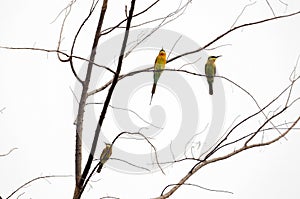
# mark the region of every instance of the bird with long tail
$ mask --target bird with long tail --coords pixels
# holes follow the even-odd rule
[[[159,53],[157,57],[156,58],[154,66],[154,76],[153,74],[154,81],[152,89],[151,95],[150,106],[155,92],[157,83],[162,73],[165,68],[166,62],[166,53],[163,48],[162,48]]]
[[[209,87],[209,94],[212,95],[213,95],[213,87],[214,77],[216,73],[216,66],[215,62],[218,57],[222,57],[220,56],[209,56],[205,65],[205,72],[207,80]]]

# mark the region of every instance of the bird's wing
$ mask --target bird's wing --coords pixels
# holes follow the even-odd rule
[[[216,65],[214,63],[214,76],[216,73]]]
[[[101,154],[100,159],[101,162],[105,157],[106,153],[106,149],[104,149]]]
[[[205,73],[207,76],[208,72],[208,66],[209,65],[205,64]]]
[[[158,57],[156,57],[154,65],[154,69],[156,70],[156,65]]]

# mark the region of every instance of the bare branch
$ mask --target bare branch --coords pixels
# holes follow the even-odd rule
[[[296,62],[295,66],[289,78],[290,82],[291,80],[291,85],[288,97],[286,101],[285,107],[286,106],[287,106],[289,102],[291,95],[294,84],[300,77],[300,74],[297,78],[296,75],[296,71],[300,57],[300,55],[299,55]]]
[[[207,51],[214,50],[219,48],[228,46],[232,46],[232,44],[222,44],[224,45],[215,46],[217,47],[206,48],[205,50]]]
[[[0,113],[3,114],[3,112],[6,108],[7,107],[2,107],[4,108],[0,109]]]
[[[62,10],[65,11],[65,16],[62,23],[61,27],[58,41],[57,50],[58,51],[60,50],[60,46],[62,41],[62,37],[65,24],[70,13],[72,9],[72,7],[75,2],[75,1],[72,0],[68,6],[64,9]],[[72,63],[73,62],[69,62],[72,64],[70,64],[72,72],[76,79],[82,84],[83,82],[78,76],[76,72]],[[66,60],[61,58],[60,55],[60,53],[57,53],[57,55],[58,59],[62,62],[68,62],[72,59],[70,57],[67,59]]]
[[[19,194],[17,198],[18,199],[23,195],[26,193],[24,192],[20,194]],[[0,199],[2,199],[1,196]]]
[[[180,67],[179,68],[178,70],[181,70],[184,66],[196,64],[195,63],[202,59],[202,57],[200,57],[194,61],[193,62],[184,64]]]
[[[148,68],[136,71],[130,72],[126,74],[122,75],[119,75],[118,81],[119,81],[124,78],[127,77],[129,77],[142,72],[153,72],[150,70],[154,67],[148,67]],[[91,91],[86,95],[90,96],[102,91],[108,87],[110,84],[111,86],[111,84],[113,80],[110,80],[101,87],[92,91]]]
[[[139,166],[129,162],[128,161],[117,158],[110,158],[111,160],[115,160],[126,163],[127,164],[140,169],[150,172],[150,170],[144,167]]]
[[[177,40],[176,40],[169,53],[167,59],[168,61],[169,56],[172,54],[173,50],[179,41],[182,37],[182,36],[181,34]]]
[[[126,20],[128,18],[128,14],[127,5],[125,5],[125,12]]]
[[[233,156],[243,151],[253,148],[265,146],[269,145],[281,139],[290,132],[299,121],[300,119],[300,115],[289,128],[288,130],[287,130],[282,134],[272,140],[263,143],[255,144],[244,146],[238,149],[234,150],[234,151],[223,156],[222,156],[208,160],[204,160],[198,163],[179,181],[171,190],[164,194],[154,199],[165,199],[169,197],[180,187],[195,173],[200,169],[205,166],[209,164],[223,160]]]
[[[223,135],[216,141],[215,145],[210,146],[208,149],[201,154],[200,154],[199,158],[200,160],[202,156],[207,153],[215,147],[216,147],[216,143],[217,144],[223,140],[227,136],[229,131],[231,131],[228,129],[232,129],[233,124],[234,124],[239,117],[238,115],[232,122],[231,124],[227,129]]]
[[[72,93],[74,98],[78,104],[80,103],[76,95],[70,85],[69,88]]]
[[[264,126],[268,123],[274,118],[275,118],[283,113],[287,108],[288,107],[284,107],[282,110],[272,116],[263,123],[251,137],[246,141],[244,145],[246,146],[252,139],[253,141],[253,139],[261,130],[261,128],[262,130]]]
[[[219,150],[219,146],[228,139],[228,138],[232,132],[242,124],[249,120],[250,119],[254,117],[260,113],[272,104],[278,99],[289,89],[291,85],[289,85],[272,100],[266,105],[258,111],[250,115],[242,120],[231,129],[227,134],[214,148],[204,159],[206,159],[213,154],[218,150]],[[273,126],[274,128],[278,130],[274,125]],[[266,119],[271,122],[268,118]]]
[[[233,28],[241,16],[242,16],[244,12],[247,8],[248,7],[253,5],[257,2],[255,1],[253,2],[248,4],[244,6],[244,7],[241,12],[236,19],[230,28],[231,30]]]
[[[165,174],[159,163],[156,149],[154,145],[150,142],[149,138],[146,137],[146,136],[139,132],[134,133],[130,132],[122,132],[120,133],[116,136],[112,142],[112,145],[116,142],[118,138],[119,138],[123,135],[125,134],[132,135],[138,135],[144,138],[144,141],[145,139],[154,151],[155,153],[155,159],[158,166],[162,173]]]
[[[165,174],[160,166],[158,162],[158,159],[156,149],[154,145],[150,142],[148,138],[139,132],[134,133],[128,132],[122,132],[120,133],[116,136],[112,142],[110,147],[112,148],[116,141],[120,138],[121,138],[121,136],[125,134],[134,135],[138,135],[144,138],[144,140],[146,140],[151,146],[154,150],[155,151],[155,155],[156,161],[163,174]],[[82,187],[82,191],[83,191],[89,182],[91,177],[92,177],[93,174],[96,170],[100,163],[100,160],[97,164],[92,170],[85,181]],[[128,162],[124,161],[125,162],[131,165],[134,165]],[[140,166],[139,168],[141,168]]]
[[[99,1],[100,0],[97,0],[95,4],[93,1],[92,7],[91,5],[90,11],[87,17],[84,19],[76,33],[72,44],[70,55],[71,55],[69,60],[72,71],[75,77],[77,77],[78,80],[82,83],[84,82],[78,78],[80,77],[78,77],[74,68],[72,57],[74,50],[76,42],[77,39],[81,31],[85,24],[89,19],[94,11]]]
[[[105,29],[101,32],[101,35],[103,35],[107,34],[111,32],[115,29],[117,28],[126,21],[127,21],[127,17],[128,18],[126,15],[126,19],[123,20],[116,25],[112,27]],[[160,1],[161,0],[157,0],[149,6],[144,10],[132,16],[135,17],[136,17],[146,12]]]
[[[268,5],[268,6],[270,9],[274,17],[276,17],[275,13],[273,9],[268,0],[265,0]]]
[[[8,155],[13,151],[17,149],[19,149],[15,147],[15,148],[10,149],[10,151],[5,154],[0,154],[0,157],[3,157]]]
[[[179,17],[184,13],[187,8],[187,7],[191,2],[191,0],[187,0],[187,4],[186,2],[182,7],[180,2],[180,4],[176,10],[174,12],[170,13],[166,16],[161,18],[162,21],[155,27],[146,35],[138,41],[137,40],[136,44],[131,47],[126,53],[124,57],[126,57],[139,45],[143,42],[155,32],[160,28],[173,21]],[[168,19],[172,17],[174,16],[174,18],[167,20]]]
[[[220,190],[208,188],[195,184],[188,183],[184,183],[181,185],[185,185],[197,187],[208,191],[214,192],[218,192],[230,194],[233,194],[233,192],[228,191],[224,190]],[[162,192],[161,195],[163,195],[163,194],[167,188],[171,187],[172,186],[177,186],[180,184],[170,184],[166,186]]]
[[[47,176],[43,176],[37,177],[25,183],[18,188],[10,194],[7,198],[7,199],[11,197],[17,192],[21,189],[35,181],[42,179],[49,178],[55,178],[68,177],[72,177],[72,175],[45,175]]]
[[[278,0],[281,4],[285,5],[285,11],[283,12],[286,12],[288,6],[289,5],[281,0]]]
[[[87,61],[88,63],[104,69],[114,74],[115,74],[115,72],[109,68],[105,66],[101,65],[98,64],[92,61],[85,58],[83,58],[79,56],[73,55],[71,56],[64,52],[59,50],[55,50],[39,48],[25,47],[14,47],[0,46],[0,48],[4,49],[13,50],[27,50],[38,51],[50,53],[58,53],[67,57],[68,58],[75,58],[83,61]]]
[[[147,124],[159,129],[164,129],[161,127],[159,127],[153,124],[142,118],[139,114],[132,110],[131,109],[118,107],[111,105],[108,106],[114,109],[122,110],[130,112],[137,116],[138,118]],[[105,103],[100,102],[102,103],[88,103],[85,105],[102,105]]]
[[[63,9],[61,10],[52,22],[49,23],[51,24],[55,23],[57,19],[61,16],[63,12],[68,12],[68,8],[69,10],[70,8],[76,1],[77,0],[71,0],[69,4]]]
[[[180,55],[174,57],[167,61],[167,63],[171,62],[182,57],[195,53],[199,52],[205,49],[206,49],[220,39],[234,31],[244,27],[251,26],[259,24],[264,23],[275,20],[283,18],[285,18],[300,14],[300,11],[289,14],[280,16],[279,16],[262,20],[254,22],[243,24],[230,29],[224,33],[220,35],[202,47],[198,49],[184,53]],[[131,76],[141,72],[154,72],[150,69],[152,69],[152,67],[150,67],[142,70],[130,72],[131,73],[121,75],[119,76],[119,80],[123,79],[123,78]],[[88,96],[93,95],[107,88],[112,82],[112,80],[110,80],[101,87],[92,91],[91,90],[88,94]],[[181,70],[176,70],[179,71]]]
[[[135,7],[135,1],[137,0],[132,0],[129,12],[129,15],[127,20],[126,29],[122,45],[118,61],[117,69],[112,82],[111,86],[109,90],[102,109],[98,122],[95,132],[91,149],[88,159],[83,172],[80,178],[79,184],[79,188],[80,192],[78,198],[80,198],[82,193],[83,193],[85,187],[84,185],[90,169],[94,156],[100,133],[101,128],[105,118],[106,112],[112,96],[115,87],[118,81],[122,66],[123,62],[124,54],[128,39],[131,22],[133,16],[133,12]],[[99,37],[101,36],[101,32],[100,34],[101,29],[102,23],[98,26],[95,38],[95,44],[96,46],[93,46],[93,51],[94,53],[90,56],[95,56],[96,52],[94,47],[96,47],[97,46]],[[83,97],[85,98],[83,106],[84,107],[86,103],[87,91],[87,89],[86,89]],[[106,9],[108,0],[104,0],[103,3],[103,8],[105,5],[105,11]],[[92,66],[90,69],[89,75],[91,75]],[[82,116],[80,123],[81,121],[81,126],[83,121],[83,117]],[[79,112],[79,114],[83,114],[84,110],[80,110],[83,112]],[[101,12],[101,16],[104,17],[104,13]],[[103,23],[103,18],[102,21]],[[93,60],[95,59],[90,59]]]
[[[260,24],[272,21],[279,19],[281,19],[291,17],[300,14],[300,11],[296,11],[298,12],[290,13],[292,14],[283,15],[275,17],[265,19],[258,21],[247,23],[240,25],[230,29],[217,37],[202,47],[199,48],[195,50],[190,51],[174,57],[167,61],[167,63],[171,62],[179,58],[192,54],[199,52],[208,47],[212,44],[219,40],[225,36],[236,30],[246,27]]]

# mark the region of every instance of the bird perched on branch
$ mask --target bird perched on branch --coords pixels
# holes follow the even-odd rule
[[[100,159],[100,163],[98,167],[97,171],[99,174],[103,166],[110,157],[112,153],[112,145],[107,143],[104,144],[106,145],[101,154]]]
[[[158,80],[160,77],[162,73],[165,68],[166,62],[166,53],[163,48],[162,48],[159,53],[157,57],[156,58],[154,66],[154,74],[153,79],[154,77],[154,81],[153,85],[152,90],[151,94],[152,92],[150,103],[150,106],[152,101],[153,95],[155,93],[156,87]]]
[[[209,56],[205,65],[205,72],[207,79],[207,80],[209,87],[209,94],[212,95],[213,95],[213,87],[214,77],[216,73],[216,67],[215,62],[218,57],[222,57],[220,56]]]

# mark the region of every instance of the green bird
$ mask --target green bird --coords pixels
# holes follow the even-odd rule
[[[157,57],[156,58],[154,66],[154,70],[155,70],[153,78],[154,78],[154,82],[153,85],[152,90],[151,94],[152,92],[150,103],[150,106],[152,101],[153,95],[155,92],[156,86],[159,79],[162,73],[165,68],[166,62],[166,51],[165,53],[164,49],[161,49]]]
[[[101,154],[100,159],[100,163],[98,167],[97,171],[99,174],[103,166],[110,157],[112,154],[112,145],[107,143],[104,144],[106,145]]]
[[[205,65],[205,72],[207,79],[207,80],[209,87],[209,94],[212,95],[213,95],[213,87],[214,77],[216,73],[216,67],[215,62],[218,57],[222,57],[220,56],[209,56]]]

